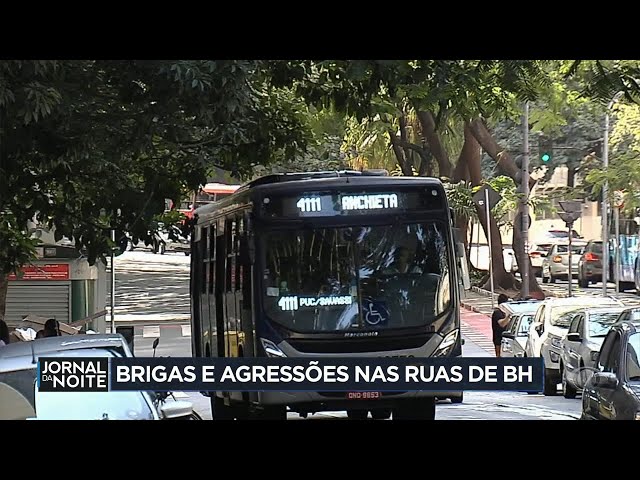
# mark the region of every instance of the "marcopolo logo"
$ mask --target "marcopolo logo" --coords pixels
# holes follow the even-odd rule
[[[85,357],[69,359],[59,358],[40,358],[38,372],[38,387],[41,392],[63,392],[76,391],[83,392],[108,391],[108,358],[95,358]]]

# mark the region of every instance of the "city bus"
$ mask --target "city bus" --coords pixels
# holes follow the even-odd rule
[[[460,310],[460,283],[469,284],[463,245],[454,239],[453,218],[441,181],[423,177],[394,177],[375,172],[344,171],[269,175],[245,184],[230,196],[197,209],[192,221],[191,300],[192,352],[194,357],[420,357],[461,355]],[[285,419],[288,411],[303,415],[326,411],[346,411],[350,418],[372,418],[427,419],[435,418],[435,398],[449,398],[461,392],[216,392],[210,392],[213,419],[246,418]]]

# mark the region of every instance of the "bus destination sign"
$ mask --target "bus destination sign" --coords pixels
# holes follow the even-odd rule
[[[264,198],[264,212],[270,217],[318,217],[363,214],[378,214],[387,212],[417,210],[441,210],[445,205],[445,200],[437,189],[427,189],[427,191],[387,192],[366,193],[362,192],[352,193],[306,193],[299,196]]]

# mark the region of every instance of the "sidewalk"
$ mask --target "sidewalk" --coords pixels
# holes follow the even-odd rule
[[[472,287],[472,289],[463,291],[461,297],[461,305],[468,310],[485,315],[490,317],[493,311],[492,305],[491,294],[489,291],[483,290],[477,287]],[[494,294],[494,306],[497,305],[497,300],[498,294]]]

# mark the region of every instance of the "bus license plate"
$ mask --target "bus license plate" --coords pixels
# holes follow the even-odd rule
[[[347,399],[361,400],[378,399],[382,397],[382,393],[380,392],[348,392],[347,395]]]

